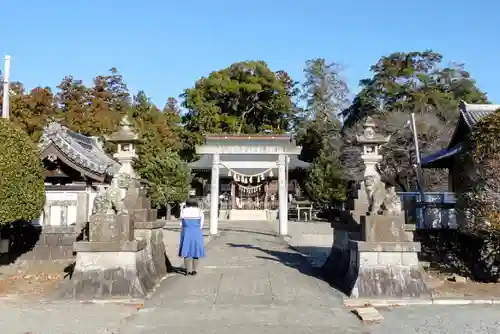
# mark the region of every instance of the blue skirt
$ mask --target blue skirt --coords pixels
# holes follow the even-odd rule
[[[205,256],[204,244],[204,240],[201,228],[201,218],[182,218],[182,228],[180,237],[179,256],[183,258],[200,258]]]

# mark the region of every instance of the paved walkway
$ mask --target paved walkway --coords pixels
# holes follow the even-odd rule
[[[240,334],[251,333],[367,333],[357,319],[343,307],[341,296],[326,283],[315,277],[311,267],[304,258],[290,249],[283,240],[274,236],[273,228],[266,222],[236,223],[231,221],[231,226],[221,232],[221,236],[211,241],[207,248],[208,252],[196,277],[175,276],[168,279],[160,286],[144,308],[128,319],[123,325],[120,332],[126,334],[151,333],[232,333],[236,331]]]
[[[94,333],[135,334],[218,333],[222,334],[287,333],[371,333],[375,334],[398,333],[469,333],[473,334],[500,333],[499,305],[491,306],[474,305],[460,306],[418,306],[379,310],[385,318],[380,325],[365,327],[341,305],[341,296],[320,279],[315,278],[305,259],[292,251],[278,238],[274,237],[272,226],[267,223],[221,223],[222,229],[229,229],[208,245],[208,256],[204,261],[198,277],[173,276],[164,281],[142,310],[138,311],[132,306],[107,304],[92,304],[66,301],[54,302],[23,303],[0,300],[0,327],[2,333],[65,334],[85,334]],[[178,237],[173,231],[166,240],[173,264],[180,263],[175,255]]]

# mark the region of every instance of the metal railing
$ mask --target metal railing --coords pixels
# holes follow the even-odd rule
[[[456,201],[455,193],[451,192],[426,192],[422,201],[420,192],[401,192],[400,195],[405,215],[406,223],[412,224],[416,224],[417,228],[445,228],[456,229],[458,226],[455,207]]]

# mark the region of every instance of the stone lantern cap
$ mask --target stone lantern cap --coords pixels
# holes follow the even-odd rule
[[[376,125],[371,117],[367,117],[364,126],[363,124],[364,131],[361,136],[357,135],[356,138],[357,143],[362,144],[384,144],[389,142],[391,136],[384,136],[375,132]]]
[[[124,116],[120,122],[120,126],[119,130],[106,137],[106,140],[112,143],[134,143],[139,141],[139,136],[137,135],[132,127],[132,125],[128,119],[128,116]]]

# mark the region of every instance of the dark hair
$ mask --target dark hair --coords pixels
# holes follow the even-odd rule
[[[194,198],[189,198],[185,203],[185,207],[198,207],[198,201]]]

